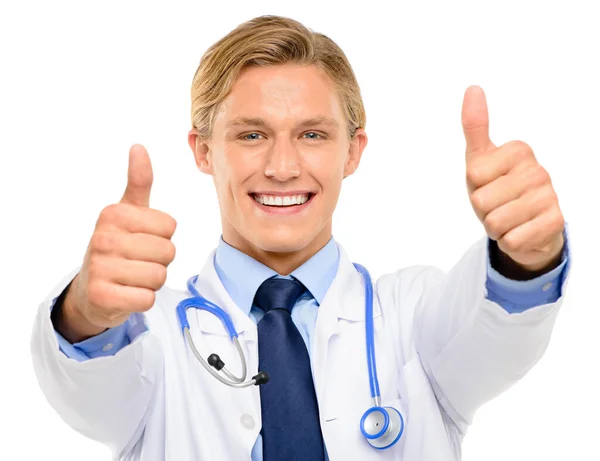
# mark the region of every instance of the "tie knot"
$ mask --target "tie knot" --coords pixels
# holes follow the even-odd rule
[[[253,304],[260,308],[266,313],[270,310],[279,308],[284,309],[291,313],[291,311],[297,300],[305,289],[304,285],[294,279],[271,278],[266,280],[261,284],[256,293]]]

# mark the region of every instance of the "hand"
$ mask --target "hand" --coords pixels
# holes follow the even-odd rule
[[[101,212],[87,250],[82,267],[66,297],[64,307],[65,311],[76,309],[77,313],[71,312],[71,319],[79,319],[71,330],[79,330],[73,336],[89,337],[122,323],[134,312],[143,312],[151,308],[155,301],[155,291],[160,289],[166,281],[167,267],[175,258],[175,248],[171,240],[176,227],[176,221],[165,213],[148,207],[153,177],[151,162],[146,149],[140,145],[133,145],[130,151],[127,188],[120,202],[106,207]]]
[[[488,236],[497,242],[499,249],[525,270],[535,272],[557,264],[564,244],[563,232],[564,220],[549,174],[537,161],[531,148],[525,142],[513,141],[496,148],[489,137],[489,120],[485,94],[481,88],[474,86],[466,89],[462,110],[462,122],[466,143],[466,180],[471,203],[477,216],[484,226]]]

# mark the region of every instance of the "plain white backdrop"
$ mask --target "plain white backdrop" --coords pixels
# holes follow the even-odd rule
[[[125,185],[129,146],[142,142],[151,154],[155,178],[150,205],[177,218],[177,257],[170,267],[167,284],[184,290],[187,277],[198,272],[220,235],[220,220],[212,180],[196,169],[186,138],[190,125],[190,84],[203,50],[240,23],[262,14],[287,15],[334,39],[349,57],[361,86],[367,112],[368,145],[358,172],[346,180],[334,219],[334,235],[354,260],[367,266],[374,277],[414,264],[432,264],[447,271],[484,231],[470,207],[464,181],[464,140],[459,119],[463,92],[472,83],[483,87],[488,97],[491,139],[498,145],[517,139],[527,142],[550,173],[571,232],[573,266],[569,287],[549,348],[537,366],[513,388],[480,409],[464,442],[464,460],[599,460],[600,366],[598,279],[598,184],[600,107],[599,72],[600,32],[596,2],[505,1],[399,2],[255,1],[251,2],[47,1],[2,2],[0,9],[0,227],[2,246],[0,324],[0,460],[110,460],[108,449],[77,434],[54,413],[38,387],[31,364],[29,341],[36,307],[67,272],[81,262],[100,209],[120,199]]]

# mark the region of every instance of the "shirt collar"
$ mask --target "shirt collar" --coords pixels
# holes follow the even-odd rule
[[[255,294],[261,284],[267,279],[280,274],[246,254],[226,243],[221,236],[215,253],[214,264],[215,269],[226,291],[239,308],[247,315],[250,311]],[[339,262],[339,250],[333,236],[326,245],[308,260],[290,274],[301,282],[307,289],[316,301],[320,305],[336,274]]]

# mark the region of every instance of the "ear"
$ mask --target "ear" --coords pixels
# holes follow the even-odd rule
[[[362,154],[368,142],[368,138],[366,133],[364,129],[358,128],[355,133],[355,136],[351,139],[348,152],[348,156],[344,168],[344,178],[351,175],[355,172],[359,165]]]
[[[206,174],[213,175],[213,171],[209,146],[207,142],[201,138],[199,134],[195,128],[192,128],[188,134],[188,143],[194,155],[196,165],[200,171]]]

